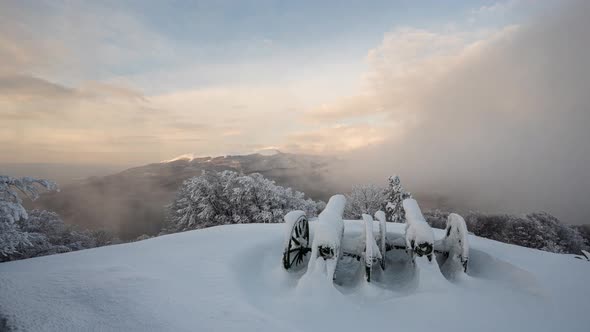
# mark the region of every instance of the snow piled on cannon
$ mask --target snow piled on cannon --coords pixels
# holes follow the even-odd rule
[[[312,243],[312,250],[310,260],[308,264],[308,270],[307,274],[311,275],[319,272],[317,270],[325,272],[328,280],[332,282],[338,260],[341,256],[341,243],[344,232],[344,228],[343,215],[346,204],[346,198],[342,195],[334,195],[329,200],[324,210],[319,214]],[[332,257],[324,259],[320,254],[321,248],[332,250]]]
[[[403,202],[403,207],[405,211],[406,223],[406,245],[408,248],[412,248],[411,242],[413,241],[416,247],[418,244],[427,243],[433,246],[434,240],[434,235],[431,227],[429,226],[424,218],[416,200],[412,199],[405,199]]]
[[[449,214],[445,231],[446,235],[442,241],[444,251],[449,252],[450,257],[460,256],[467,260],[469,253],[468,231],[463,217],[455,213]]]
[[[447,278],[453,279],[464,274],[468,270],[469,252],[468,232],[466,224],[464,220],[460,215],[453,213],[448,215],[445,231],[445,236],[440,240],[435,243],[435,250],[445,253],[443,257],[441,269]]]
[[[313,242],[313,247],[322,246],[326,246],[334,248],[339,248],[344,230],[343,214],[346,203],[346,198],[342,195],[334,195],[329,200],[324,210],[318,215],[318,221]]]
[[[427,223],[423,216],[416,200],[412,199],[404,199],[403,204],[406,216],[406,231],[405,238],[407,247],[412,249],[411,253],[416,269],[416,278],[420,291],[431,291],[443,289],[449,284],[441,272],[437,260],[433,258],[434,240],[434,233],[431,227]],[[429,258],[419,257],[414,260],[414,256],[416,253],[421,257],[423,253]],[[431,251],[426,253],[422,252],[426,248]]]
[[[375,212],[375,217],[379,222],[379,230],[380,234],[379,243],[380,252],[382,256],[385,256],[387,243],[387,234],[386,219],[386,215],[384,211],[378,210],[380,211]],[[384,258],[381,262],[381,265],[382,269],[385,269],[385,262]]]
[[[367,266],[371,267],[373,262],[374,261],[383,257],[378,246],[375,240],[373,232],[373,219],[370,215],[364,214],[362,216],[365,223],[365,230],[364,234],[366,247],[365,250],[365,258]]]

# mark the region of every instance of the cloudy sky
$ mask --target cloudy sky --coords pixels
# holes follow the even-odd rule
[[[495,211],[520,212],[546,209],[569,222],[586,223],[590,220],[590,74],[590,1],[576,0],[436,1],[75,1],[0,1],[0,163],[57,163],[130,166],[170,159],[183,154],[205,155],[242,154],[273,148],[287,152],[337,155],[344,161],[333,173],[337,182],[346,179],[344,189],[350,188],[350,182],[380,182],[394,172],[402,175],[409,188],[456,198],[466,206]]]
[[[181,154],[211,155],[245,153],[270,148],[293,152],[337,154],[400,139],[419,120],[418,103],[442,83],[448,73],[462,70],[464,63],[494,50],[485,48],[490,44],[504,43],[533,21],[560,6],[542,1],[369,1],[86,1],[19,1],[0,1],[0,155],[4,162],[41,162],[100,163],[132,165],[168,159]]]

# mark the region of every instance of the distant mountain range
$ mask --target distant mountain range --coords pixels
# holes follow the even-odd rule
[[[216,171],[231,170],[248,174],[258,172],[269,178],[275,180],[278,184],[304,192],[311,198],[326,200],[333,191],[333,187],[327,180],[327,173],[331,165],[336,161],[334,158],[276,152],[272,154],[254,154],[237,156],[209,157],[197,157],[186,155],[172,160],[128,169],[116,174],[79,180],[61,187],[61,192],[44,195],[32,205],[35,207],[57,211],[67,223],[93,228],[106,228],[112,230],[123,239],[132,239],[140,235],[158,233],[163,224],[166,210],[165,206],[173,200],[176,191],[183,181],[191,177],[201,175],[203,171]]]
[[[0,175],[5,175],[17,177],[29,176],[39,178],[48,179],[56,182],[61,186],[77,182],[92,176],[103,176],[124,170],[130,166],[102,164],[103,165],[90,164],[68,163],[0,163]]]

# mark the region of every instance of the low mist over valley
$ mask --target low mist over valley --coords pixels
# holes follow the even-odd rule
[[[143,234],[154,235],[160,231],[165,222],[166,205],[170,204],[183,181],[191,177],[200,175],[205,171],[216,171],[231,170],[247,174],[259,173],[281,184],[303,192],[312,198],[326,200],[335,188],[328,180],[327,172],[337,159],[304,155],[277,153],[272,155],[252,154],[253,155],[192,158],[183,158],[131,168],[121,172],[105,176],[95,176],[62,186],[60,192],[46,194],[32,204],[33,206],[58,212],[66,222],[92,228],[105,228],[115,232],[124,239],[131,239]]]
[[[208,171],[216,172],[230,170],[246,174],[259,173],[280,185],[304,192],[308,198],[326,201],[334,193],[349,193],[353,185],[370,184],[385,187],[389,176],[399,174],[392,170],[388,175],[380,165],[373,173],[368,163],[365,174],[346,174],[358,165],[356,159],[284,153],[277,151],[273,153],[211,157],[182,156],[171,160],[131,168],[108,175],[99,175],[114,167],[98,167],[70,166],[74,171],[67,174],[97,174],[89,177],[74,179],[68,178],[59,167],[45,168],[45,176],[50,179],[64,179],[59,192],[47,193],[33,203],[26,203],[30,207],[39,208],[57,212],[67,223],[93,229],[108,229],[124,240],[133,239],[143,234],[156,235],[165,227],[167,208],[183,181]],[[401,167],[409,176],[401,176],[403,185],[418,198],[425,209],[437,209],[460,212],[479,211],[490,213],[509,213],[522,214],[541,210],[514,209],[514,205],[493,204],[484,200],[485,194],[474,194],[468,197],[463,196],[460,186],[462,179],[458,178],[456,182],[433,192],[423,180],[432,174],[421,175]],[[564,214],[550,209],[546,211],[569,223],[584,224],[586,219],[578,219],[578,213]],[[516,201],[534,200],[536,193],[511,193],[506,194]],[[7,175],[20,175],[17,171],[8,169]],[[30,166],[31,174],[35,175],[35,168]]]

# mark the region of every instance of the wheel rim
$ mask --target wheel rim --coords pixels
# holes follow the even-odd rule
[[[304,261],[306,255],[311,250],[309,247],[309,225],[306,217],[302,216],[294,223],[287,246],[286,247],[283,254],[283,265],[285,269],[290,269],[301,265]]]

